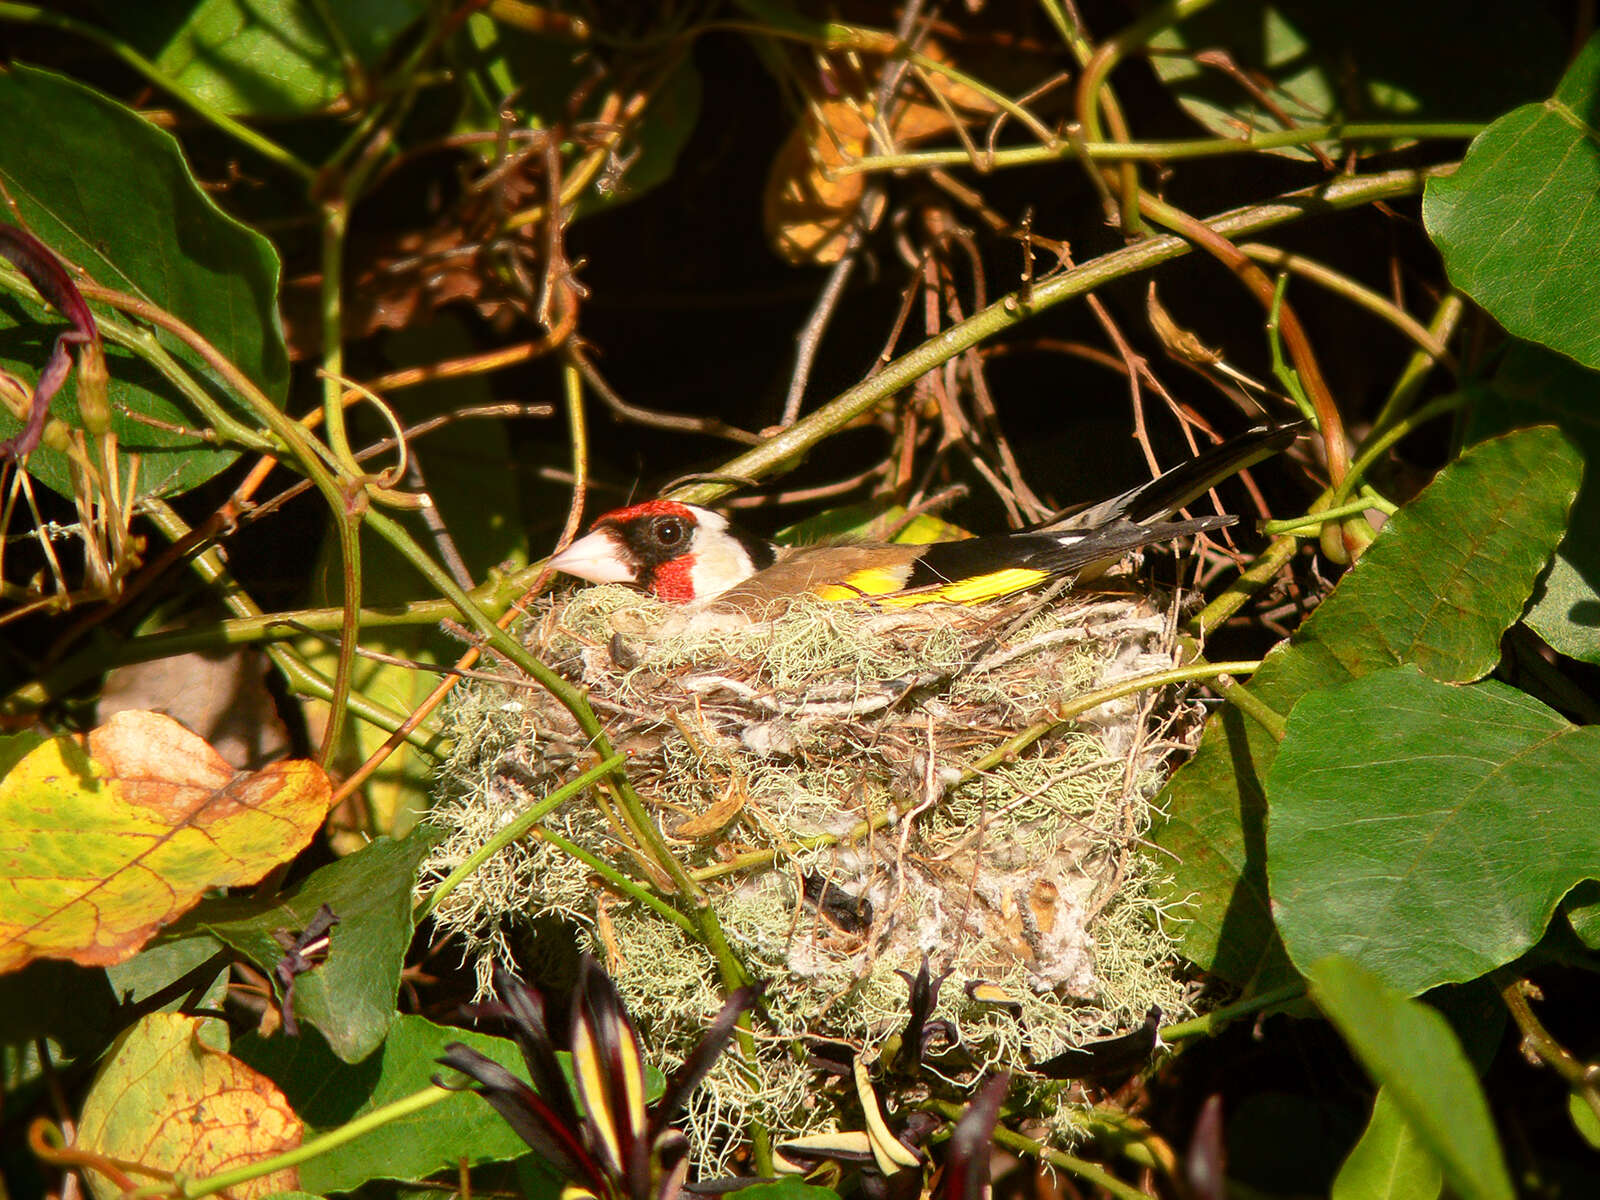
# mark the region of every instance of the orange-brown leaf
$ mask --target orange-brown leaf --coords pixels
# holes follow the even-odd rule
[[[162,714],[124,711],[88,735],[87,740],[58,738],[43,742],[18,759],[0,782],[0,971],[14,970],[39,957],[66,958],[84,965],[107,965],[130,959],[161,928],[192,906],[210,888],[255,882],[306,845],[324,819],[331,793],[326,774],[312,762],[287,760],[255,772],[236,772],[203,740]]]
[[[243,1166],[299,1147],[304,1126],[274,1083],[229,1054],[204,1044],[203,1021],[180,1014],[157,1013],[145,1017],[120,1036],[84,1102],[75,1149],[163,1173],[196,1179]],[[298,1188],[297,1170],[288,1167],[227,1190],[237,1200],[250,1200]],[[85,1173],[98,1200],[111,1200],[122,1191],[113,1179],[92,1168]],[[128,1172],[134,1183],[150,1183],[152,1177]]]
[[[837,172],[872,149],[869,126],[876,106],[870,94],[879,86],[876,78],[864,80],[850,70],[833,71],[833,82],[847,94],[829,97],[819,85],[800,124],[786,140],[770,172],[764,198],[764,222],[775,249],[790,262],[822,265],[838,261],[845,253],[851,229],[859,221],[870,229],[882,216],[883,204],[857,218],[856,209],[866,188],[866,175]],[[953,130],[952,113],[965,124],[989,119],[997,110],[987,96],[933,72],[922,77],[924,86],[937,92],[944,105],[917,87],[891,109],[887,134],[897,148],[913,145]],[[928,57],[941,61],[945,54],[930,40],[921,48]]]

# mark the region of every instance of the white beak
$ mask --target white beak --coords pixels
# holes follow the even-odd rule
[[[615,540],[607,530],[586,534],[548,561],[549,568],[595,583],[632,583],[637,581],[637,571],[623,557]]]

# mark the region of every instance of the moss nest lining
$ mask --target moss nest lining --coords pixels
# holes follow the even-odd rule
[[[698,1102],[691,1131],[710,1170],[714,1129],[739,1128],[754,1110],[781,1136],[817,1131],[834,1120],[794,1056],[794,1038],[836,1038],[869,1055],[906,1025],[906,984],[896,972],[951,971],[935,1012],[959,1031],[964,1081],[985,1064],[1039,1058],[1140,1022],[1152,1003],[1173,1015],[1186,1013],[1185,990],[1154,894],[1162,867],[1143,847],[1154,795],[1189,723],[1184,709],[1143,693],[1109,703],[1009,754],[999,752],[1083,692],[1175,665],[1173,606],[1135,594],[1024,598],[974,609],[935,604],[885,612],[867,605],[797,601],[765,620],[682,612],[621,587],[600,586],[538,602],[523,626],[524,641],[544,661],[584,688],[676,856],[702,879],[732,947],[766,985],[763,1062],[740,1066],[731,1054]],[[443,931],[460,935],[486,981],[488,961],[518,945],[525,959],[554,917],[604,958],[660,1065],[670,1070],[721,1003],[711,956],[668,921],[607,889],[586,865],[537,835],[501,850],[447,897],[434,914]],[[537,686],[473,681],[452,708],[455,743],[430,820],[448,831],[427,862],[420,887],[427,891],[507,822],[596,761],[586,739],[561,704]],[[643,860],[609,798],[593,789],[545,816],[540,826],[639,878]],[[1010,1003],[982,1004],[965,991],[977,981],[996,985]]]

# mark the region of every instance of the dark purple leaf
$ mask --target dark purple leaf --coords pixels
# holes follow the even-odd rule
[[[1124,1081],[1147,1064],[1161,1043],[1158,1032],[1162,1014],[1158,1007],[1151,1006],[1142,1025],[1126,1034],[1093,1042],[1079,1048],[1069,1049],[1049,1059],[1034,1065],[1032,1069],[1040,1074],[1052,1079],[1089,1079],[1107,1086]]]
[[[72,323],[72,328],[58,336],[35,388],[24,428],[15,436],[0,443],[0,460],[24,457],[38,446],[48,414],[50,401],[66,378],[71,366],[70,346],[91,346],[98,358],[100,343],[98,330],[91,312],[72,280],[50,249],[26,230],[0,221],[0,254],[13,263],[29,280],[40,294]]]
[[[325,902],[304,930],[297,934],[282,930],[276,931],[273,936],[285,953],[275,966],[274,973],[280,988],[283,1029],[288,1036],[298,1036],[298,1027],[293,1011],[293,991],[296,977],[320,965],[327,959],[331,948],[330,929],[341,920]]]
[[[897,969],[896,974],[907,982],[909,990],[908,1006],[909,1016],[901,1037],[901,1045],[893,1063],[897,1071],[912,1072],[919,1068],[926,1046],[934,1037],[942,1037],[947,1043],[955,1040],[954,1028],[947,1022],[929,1022],[935,1008],[940,987],[952,972],[948,969],[935,977],[931,974],[928,957],[926,953],[915,977]]]
[[[760,987],[745,987],[737,990],[730,996],[697,1045],[673,1077],[655,1108],[655,1119],[658,1126],[671,1122],[690,1093],[698,1086],[732,1037],[739,1017],[756,1002]]]
[[[557,1113],[527,1084],[486,1056],[460,1043],[451,1043],[446,1048],[446,1054],[437,1061],[470,1077],[478,1085],[472,1088],[489,1103],[524,1141],[566,1178],[584,1181],[599,1194],[604,1194],[606,1177],[583,1144],[580,1131],[564,1124]],[[434,1083],[443,1087],[451,1086],[435,1077]]]
[[[567,1079],[558,1062],[547,1022],[545,1005],[541,996],[503,968],[495,967],[494,984],[505,1014],[511,1018],[514,1036],[528,1068],[532,1083],[549,1107],[558,1113],[567,1126],[577,1129],[580,1124]]]
[[[1223,1133],[1222,1096],[1214,1094],[1206,1100],[1196,1121],[1184,1165],[1185,1174],[1196,1200],[1227,1200],[1226,1161]]]
[[[990,1165],[993,1132],[1010,1082],[1010,1072],[1001,1072],[984,1084],[952,1131],[938,1191],[939,1200],[988,1200],[990,1193]]]

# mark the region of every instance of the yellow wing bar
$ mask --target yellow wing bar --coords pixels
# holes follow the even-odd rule
[[[1035,586],[1051,577],[1049,572],[1028,568],[1007,568],[986,573],[940,586],[907,592],[900,590],[897,573],[883,569],[873,569],[857,572],[838,584],[817,589],[815,594],[826,602],[867,598],[884,607],[897,608],[936,602],[976,605]]]

